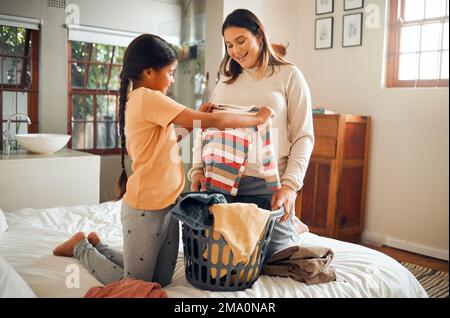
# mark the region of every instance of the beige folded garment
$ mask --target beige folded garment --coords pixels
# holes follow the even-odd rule
[[[233,260],[236,264],[241,262],[248,263],[253,252],[267,223],[267,221],[270,215],[270,211],[258,208],[257,204],[247,203],[232,203],[228,204],[215,204],[210,206],[210,210],[214,216],[214,227],[213,231],[221,234],[229,246],[234,256]]]
[[[262,269],[262,273],[266,275],[273,276],[291,277],[293,279],[302,282],[306,282],[308,285],[329,282],[335,280],[336,276],[334,268],[330,265],[334,255],[333,251],[329,248],[314,246],[299,246],[293,246],[277,252],[271,256]]]

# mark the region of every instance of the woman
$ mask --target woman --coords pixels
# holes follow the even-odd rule
[[[277,251],[300,243],[294,227],[300,222],[295,217],[294,209],[297,191],[302,188],[304,178],[314,144],[314,139],[310,91],[306,81],[299,69],[276,55],[269,42],[263,26],[257,17],[250,10],[238,9],[228,15],[222,26],[222,33],[226,50],[220,67],[221,78],[211,97],[211,103],[221,104],[269,106],[276,114],[272,120],[275,150],[278,158],[278,166],[282,187],[275,192],[268,190],[261,176],[259,162],[250,162],[245,169],[239,186],[238,195],[249,195],[263,197],[271,200],[272,209],[285,208],[285,216],[275,225],[267,253],[268,257]],[[194,140],[194,163],[187,176],[192,182],[191,191],[198,191],[202,188],[205,178],[202,164],[199,159],[201,152],[201,142],[199,133]],[[258,154],[252,154],[253,147],[249,152],[248,158],[258,158]]]

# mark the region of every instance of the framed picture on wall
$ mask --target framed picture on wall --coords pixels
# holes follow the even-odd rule
[[[359,9],[364,7],[364,0],[344,0],[344,10],[346,11],[350,10]]]
[[[343,47],[347,47],[360,46],[362,45],[362,29],[363,13],[357,13],[355,14],[349,14],[343,16],[343,32],[342,43]]]
[[[329,13],[333,13],[334,9],[334,0],[315,0],[316,2],[315,1],[316,8],[315,6],[316,15],[326,14]]]
[[[333,17],[327,17],[329,18],[324,18],[316,19],[315,32],[315,48],[316,50],[332,48],[333,44]]]

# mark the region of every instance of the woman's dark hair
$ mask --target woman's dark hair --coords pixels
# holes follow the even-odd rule
[[[119,104],[119,130],[121,141],[121,160],[122,172],[116,184],[117,200],[122,198],[126,191],[126,184],[128,179],[125,168],[125,162],[124,162],[126,142],[124,129],[125,123],[125,111],[127,99],[128,89],[130,81],[135,81],[140,79],[143,70],[151,68],[157,71],[177,60],[178,56],[173,46],[163,39],[153,34],[142,34],[133,40],[129,45],[125,51],[123,61],[123,67],[120,76],[120,87],[119,91],[120,95]]]
[[[274,71],[274,65],[281,65],[290,64],[280,57],[276,55],[272,47],[269,42],[266,32],[262,24],[256,15],[250,11],[245,9],[239,9],[235,10],[227,16],[222,26],[222,33],[223,37],[226,29],[230,27],[235,27],[244,28],[250,31],[255,36],[259,35],[262,41],[261,52],[259,57],[257,73],[259,77],[263,77],[265,75],[266,71],[269,66],[272,68],[272,75]],[[225,55],[221,63],[220,68],[221,74],[231,78],[224,82],[229,85],[234,82],[242,71],[241,65],[232,59],[227,50],[225,45]]]

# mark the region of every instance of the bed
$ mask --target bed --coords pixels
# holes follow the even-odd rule
[[[52,249],[78,231],[97,231],[103,239],[113,247],[121,249],[122,232],[120,222],[120,201],[118,202],[108,202],[96,205],[86,205],[40,209],[23,209],[11,212],[4,212],[9,228],[3,235],[0,245],[0,254],[19,274],[31,288],[37,297],[82,297],[90,287],[102,285],[74,258],[52,256]],[[258,298],[295,298],[318,297],[322,298],[349,297],[428,297],[424,289],[409,271],[396,261],[388,256],[377,251],[358,245],[319,236],[306,232],[301,234],[302,243],[331,247],[335,254],[332,264],[336,268],[337,280],[327,284],[309,285],[288,278],[260,276],[251,289],[237,292],[214,292],[197,289],[191,286],[184,276],[183,254],[181,246],[172,284],[164,288],[170,297],[181,298],[187,297]],[[79,273],[79,286],[72,280]]]

